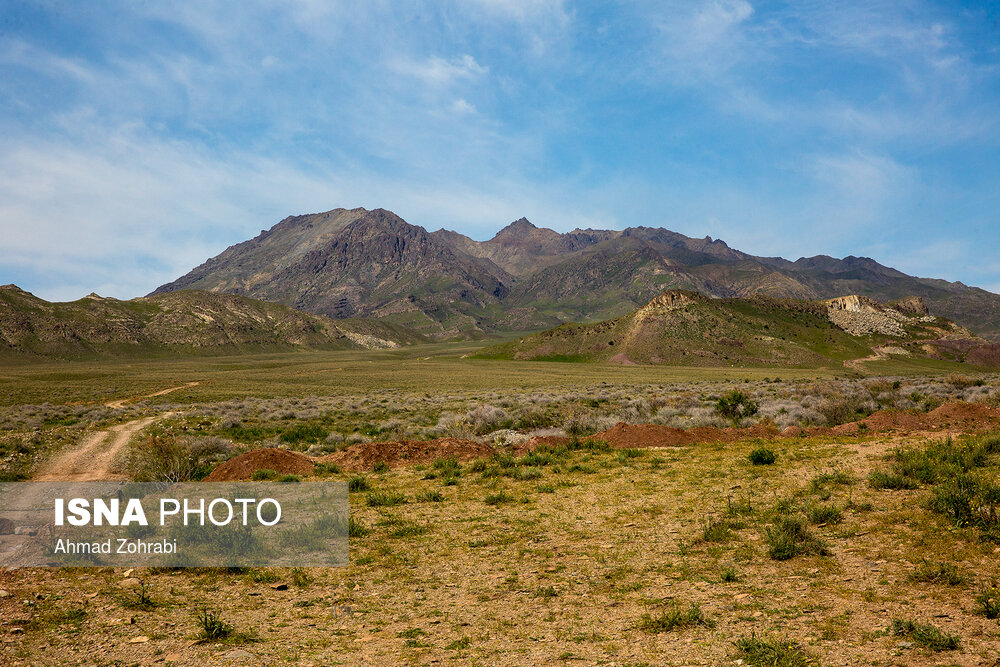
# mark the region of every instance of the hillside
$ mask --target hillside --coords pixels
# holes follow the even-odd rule
[[[929,315],[921,299],[909,299],[893,304],[881,304],[856,295],[823,301],[781,299],[759,296],[744,298],[712,299],[694,291],[668,290],[641,308],[621,317],[593,324],[569,324],[484,349],[476,357],[509,359],[704,366],[766,366],[799,367],[840,366],[846,361],[863,358],[876,353],[964,360],[946,351],[963,348],[981,351],[993,347],[947,319]]]
[[[393,325],[356,319],[335,321],[280,305],[232,295],[192,291],[182,291],[126,301],[92,295],[70,303],[49,303],[13,285],[0,287],[0,358],[23,358],[44,357],[73,359],[262,351],[304,348],[349,349],[393,347],[423,339]]]
[[[762,296],[817,300],[853,293],[883,302],[918,295],[936,312],[985,337],[1000,340],[1000,295],[959,283],[910,276],[868,258],[819,256],[791,261],[782,258],[753,256],[730,247],[723,240],[691,238],[662,228],[638,226],[622,230],[577,229],[565,234],[539,227],[522,217],[481,243],[448,229],[428,232],[381,208],[371,211],[359,208],[286,218],[259,236],[231,247],[175,281],[157,288],[154,295],[186,288],[250,296],[333,317],[364,316],[395,323],[436,338],[479,337],[492,332],[539,329],[573,321],[594,321],[617,317],[640,307],[665,289],[689,289],[715,298]]]

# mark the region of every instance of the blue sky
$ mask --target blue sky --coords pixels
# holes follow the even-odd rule
[[[594,2],[547,0],[476,0],[421,2],[282,0],[231,2],[88,2],[2,2],[0,9],[0,283],[13,282],[47,299],[72,300],[92,291],[123,298],[141,295],[288,215],[357,206],[387,208],[431,230],[446,226],[482,240],[519,216],[563,232],[578,227],[662,226],[693,236],[711,235],[747,252],[795,258],[817,254],[869,256],[913,274],[959,280],[1000,292],[1000,10],[995,2],[756,2],[749,0]]]

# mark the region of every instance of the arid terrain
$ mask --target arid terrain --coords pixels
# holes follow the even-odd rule
[[[1000,378],[987,375],[911,375],[883,360],[867,360],[868,376],[855,372],[629,367],[471,360],[461,346],[426,346],[408,351],[334,352],[199,360],[5,367],[0,374],[3,463],[7,479],[121,478],[344,480],[351,486],[350,567],[290,569],[25,569],[0,571],[2,664],[493,664],[996,665],[1000,659],[997,584],[999,577]]]

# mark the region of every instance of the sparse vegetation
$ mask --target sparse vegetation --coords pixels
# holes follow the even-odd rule
[[[644,614],[638,622],[638,628],[652,634],[672,631],[676,629],[699,626],[714,627],[715,623],[705,615],[698,604],[691,603],[688,607],[683,608],[679,605],[674,605],[655,616]]]
[[[741,638],[734,642],[737,657],[752,667],[807,667],[816,663],[796,642],[785,639],[781,639],[752,635]]]
[[[766,532],[766,540],[769,548],[768,555],[775,560],[787,560],[798,555],[830,555],[825,543],[810,532],[802,518],[794,516],[780,516],[772,527],[768,528]]]
[[[909,639],[919,646],[934,651],[946,651],[958,649],[960,642],[960,637],[943,631],[935,626],[897,618],[893,620],[887,631],[892,635]]]

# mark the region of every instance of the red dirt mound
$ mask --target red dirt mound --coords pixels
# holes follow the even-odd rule
[[[406,440],[355,444],[337,452],[316,459],[317,462],[334,463],[348,470],[370,470],[377,462],[383,462],[392,467],[413,464],[429,463],[438,458],[450,457],[462,461],[485,456],[492,456],[495,450],[491,445],[455,438],[443,438],[427,441]]]
[[[302,454],[280,449],[258,449],[246,453],[229,460],[219,465],[203,480],[208,482],[248,480],[256,470],[269,469],[282,474],[310,474],[315,464],[311,458]]]

